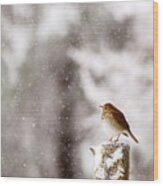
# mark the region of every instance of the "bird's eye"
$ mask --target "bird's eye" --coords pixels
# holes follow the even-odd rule
[[[105,110],[108,110],[110,108],[107,106],[106,105]]]

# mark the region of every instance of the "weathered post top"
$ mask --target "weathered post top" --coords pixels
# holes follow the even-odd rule
[[[99,179],[118,180],[128,180],[129,178],[129,154],[130,148],[129,144],[125,141],[109,141],[111,142],[106,142],[99,145],[95,147],[90,147],[90,149],[94,156],[95,160],[95,166],[93,176],[94,179]]]

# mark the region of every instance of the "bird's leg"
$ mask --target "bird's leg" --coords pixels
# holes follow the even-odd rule
[[[113,137],[112,137],[107,140],[110,142],[114,141],[113,140]]]
[[[120,132],[115,140],[115,142],[118,142],[121,135],[121,134]]]

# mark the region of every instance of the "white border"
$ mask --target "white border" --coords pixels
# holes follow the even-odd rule
[[[0,4],[20,4],[24,3],[28,4],[31,3],[33,4],[38,3],[36,4],[45,3],[52,3],[56,2],[54,3],[69,2],[83,2],[81,3],[86,2],[100,2],[115,1],[129,1],[127,0],[46,0],[48,1],[44,0],[1,0]],[[128,0],[131,1],[142,1],[140,2],[145,1],[153,1],[151,0]]]

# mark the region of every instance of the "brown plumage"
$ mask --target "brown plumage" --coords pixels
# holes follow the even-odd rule
[[[100,106],[102,109],[102,119],[105,123],[105,125],[110,125],[110,127],[111,127],[116,131],[118,132],[116,133],[122,134],[120,133],[126,134],[126,133],[130,135],[135,142],[138,143],[138,141],[131,131],[130,128],[130,127],[123,113],[118,109],[110,103],[107,103],[102,106]]]

